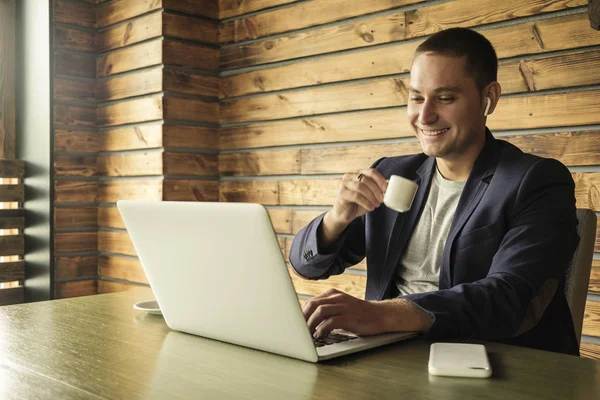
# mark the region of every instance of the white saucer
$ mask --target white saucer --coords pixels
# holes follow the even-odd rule
[[[148,312],[150,314],[158,315],[162,315],[162,313],[157,302],[155,301],[144,301],[146,302],[141,302],[134,305],[133,308],[137,310]]]

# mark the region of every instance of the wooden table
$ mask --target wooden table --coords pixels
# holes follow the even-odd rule
[[[446,378],[428,376],[427,365],[430,341],[416,339],[344,357],[317,365],[168,330],[161,316],[153,316],[132,309],[133,303],[154,298],[148,288],[135,291],[4,307],[0,308],[0,399],[41,398],[50,399],[115,398],[197,398],[210,399],[233,398],[256,399],[497,399],[600,399],[600,361],[492,343],[487,344],[494,374],[491,379]]]

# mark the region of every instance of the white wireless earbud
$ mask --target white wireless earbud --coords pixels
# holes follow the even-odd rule
[[[491,100],[488,96],[486,99],[487,102],[483,115],[486,116],[488,115],[491,104]]]

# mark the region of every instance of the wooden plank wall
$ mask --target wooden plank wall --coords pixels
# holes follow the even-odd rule
[[[457,0],[444,2],[404,1],[315,0],[292,3],[276,1],[281,7],[259,11],[249,16],[232,16],[220,25],[221,55],[221,116],[219,168],[221,201],[257,201],[268,206],[283,249],[288,252],[294,234],[311,219],[333,204],[341,174],[365,168],[380,157],[420,152],[420,148],[406,121],[407,81],[414,50],[427,36],[444,28],[459,26],[476,28],[493,43],[501,60],[499,80],[503,88],[503,97],[487,124],[498,135],[531,153],[559,159],[571,169],[576,183],[577,205],[600,212],[600,88],[600,34],[589,27],[586,0],[562,1],[513,0]],[[584,331],[583,354],[598,358],[600,338],[600,268],[600,254],[596,254],[590,284]],[[305,281],[291,274],[298,293],[311,297],[332,286],[363,298],[366,266],[362,263],[344,274],[325,281]],[[595,250],[600,253],[600,227]]]

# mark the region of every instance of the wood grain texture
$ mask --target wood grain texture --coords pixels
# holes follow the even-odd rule
[[[176,11],[181,13],[204,17],[216,20],[219,20],[219,7],[218,0],[162,0],[163,7],[167,11]]]
[[[0,178],[23,178],[24,174],[25,167],[25,163],[23,160],[9,159],[0,159]]]
[[[87,280],[76,281],[66,282],[57,282],[55,285],[55,298],[60,299],[76,297],[93,295],[98,293],[98,284],[96,279],[91,279]]]
[[[600,346],[599,344],[589,343],[582,342],[580,345],[580,349],[581,357],[589,358],[593,359],[600,360]]]
[[[180,93],[214,98],[218,98],[219,94],[219,77],[202,75],[202,74],[180,69],[165,67],[163,70],[163,87],[165,91],[176,93]]]
[[[297,174],[301,173],[301,155],[304,150],[281,150],[277,151],[266,151],[251,153],[219,154],[219,172],[220,176],[241,176],[274,175]]]
[[[338,25],[325,27],[307,32],[295,33],[282,37],[272,38],[240,45],[221,48],[220,66],[222,70],[234,69],[280,61],[370,46],[402,40],[406,39],[405,24],[405,14],[401,12],[357,21],[345,22]]]
[[[54,249],[55,253],[81,252],[98,251],[98,232],[55,232]]]
[[[54,72],[56,76],[69,76],[86,78],[90,78],[94,79],[96,76],[96,58],[94,54],[72,53],[67,53],[58,51],[54,51]]]
[[[195,18],[187,15],[175,14],[167,12],[162,12],[162,34],[166,37],[200,42],[217,45],[219,44],[218,34],[219,30],[217,22],[199,18]]]
[[[357,52],[339,53],[311,59],[303,60],[287,65],[258,70],[225,77],[221,81],[222,97],[229,97],[252,93],[258,93],[313,85],[408,72],[411,67],[414,51],[422,41],[418,40],[411,42],[402,42],[381,48],[365,49]],[[504,58],[562,50],[571,50],[586,46],[600,45],[600,39],[595,31],[591,30],[585,14],[576,14],[530,22],[526,22],[509,26],[485,30],[481,32],[494,46],[499,58]],[[531,34],[534,28],[545,45],[541,47]]]
[[[138,16],[161,8],[162,4],[161,0],[138,0],[134,1],[126,0],[116,0],[100,5],[96,10],[97,27],[100,28],[106,27]]]
[[[130,258],[114,256],[99,256],[98,272],[101,277],[106,277],[124,280],[134,282],[148,284],[148,280],[143,270],[139,260]]]
[[[77,51],[93,52],[96,51],[96,38],[94,32],[87,30],[64,26],[55,25],[53,28],[54,30],[54,49],[63,49]]]
[[[61,152],[88,152],[93,153],[99,151],[100,147],[100,137],[99,133],[91,131],[82,131],[67,129],[54,129],[54,151]]]
[[[153,200],[158,201],[162,200],[162,179],[127,179],[125,180],[110,180],[98,182],[98,193],[97,197],[99,202],[111,203],[115,203],[119,200]]]
[[[73,156],[69,155],[56,155],[54,158],[54,170],[56,176],[73,176],[92,177],[97,175],[96,156],[94,155],[77,155]]]
[[[292,216],[293,210],[289,209],[271,208],[267,209],[274,231],[279,234],[291,234],[292,230]]]
[[[163,58],[162,62],[165,64],[204,70],[215,72],[219,72],[219,50],[213,47],[194,43],[171,40],[164,40],[163,46]]]
[[[15,81],[16,77],[15,73],[16,47],[16,4],[14,0],[0,2],[0,158],[6,158],[11,159],[15,158],[16,150],[16,111],[15,107],[16,103]]]
[[[572,175],[575,182],[575,196],[577,200],[577,208],[588,208],[597,212],[600,211],[600,172],[590,172],[588,173],[573,173]]]
[[[266,205],[275,205],[279,204],[279,181],[256,181],[248,182],[226,181],[219,181],[219,201],[232,202],[254,202]]]
[[[480,0],[475,8],[471,0],[456,0],[448,4],[441,4],[419,8],[407,13],[407,36],[411,38],[431,34],[452,27],[469,27],[496,22],[509,20],[530,15],[535,15],[588,5],[586,0],[563,0],[548,2],[541,2],[533,0],[507,0],[500,2],[489,0]]]
[[[135,153],[129,153],[110,155],[104,155],[98,156],[98,176],[135,176],[162,175],[163,171],[163,161],[162,152],[158,151]]]
[[[219,201],[219,183],[215,181],[189,180],[181,179],[164,179],[164,196],[163,200],[168,201]]]
[[[589,285],[588,289],[588,293],[593,294],[600,294],[600,260],[593,260],[592,263],[592,269],[591,269]]]
[[[297,275],[297,274],[292,268],[288,268],[295,289],[297,294],[316,296],[332,288],[339,290],[357,298],[364,299],[366,283],[366,276],[350,274],[335,275],[330,277],[326,280],[307,280]]]
[[[143,69],[129,74],[112,77],[98,81],[96,89],[96,101],[101,102],[123,99],[130,97],[157,93],[163,91],[163,71],[161,66],[148,69]]]
[[[104,30],[96,31],[97,52],[103,52],[112,50],[144,41],[153,38],[158,37],[162,35],[162,12],[158,11],[128,21],[125,23],[112,26]]]
[[[596,30],[600,30],[600,2],[597,0],[589,0],[588,9],[588,15],[590,20],[590,24],[591,28]]]
[[[407,122],[406,108],[390,110],[377,110],[365,112],[358,112],[335,115],[317,116],[285,120],[274,122],[266,122],[247,125],[221,127],[219,135],[219,141],[221,149],[226,150],[240,148],[266,147],[296,144],[344,142],[391,138],[409,137],[414,136]]]
[[[582,334],[589,336],[598,336],[600,331],[600,302],[588,299],[586,303],[583,323]]]
[[[594,248],[594,252],[600,252],[600,216],[598,216],[597,224],[596,239]]]
[[[164,119],[174,121],[206,122],[215,124],[219,124],[219,103],[215,101],[211,102],[202,100],[178,97],[174,97],[171,95],[166,95],[164,98]]]
[[[68,202],[97,202],[97,196],[98,182],[94,181],[55,181],[55,202],[59,203]]]
[[[4,262],[0,263],[0,283],[5,282],[10,282],[24,280],[25,278],[25,261],[17,261],[15,262]]]
[[[55,279],[72,279],[81,277],[98,276],[98,256],[94,255],[90,255],[88,256],[59,256],[55,258]]]
[[[137,256],[130,238],[127,232],[103,231],[98,231],[98,245],[97,250],[103,252]]]
[[[163,96],[155,96],[126,100],[122,102],[97,107],[97,117],[98,125],[106,127],[118,125],[144,122],[148,121],[159,120],[163,118]]]
[[[163,40],[160,38],[134,45],[106,54],[99,56],[96,61],[96,76],[99,78],[106,77],[115,74],[152,66],[161,64],[163,61]]]
[[[121,229],[125,229],[125,225],[118,210],[116,206],[103,206],[98,208],[98,227],[105,227]]]
[[[150,124],[142,124],[134,126],[104,130],[99,134],[100,138],[100,148],[104,151],[112,151],[129,150],[161,147],[163,143],[162,135],[163,129],[162,123],[152,123]]]
[[[292,3],[299,0],[225,0],[219,0],[219,19],[225,19],[238,16],[252,12],[255,12],[267,8]]]
[[[8,305],[19,304],[24,302],[24,289],[23,285],[18,287],[0,289],[0,306]]]
[[[189,126],[172,124],[167,123],[163,127],[163,142],[165,147],[176,148],[189,148],[213,150],[219,150],[219,129],[215,128],[210,128]]]
[[[25,219],[23,216],[19,217],[8,217],[0,216],[0,229],[24,229],[25,225]],[[21,215],[24,215],[24,211],[25,210],[21,209],[18,211],[22,211]]]
[[[53,111],[54,109],[54,124],[62,127],[66,126],[74,128],[81,127],[96,127],[96,109],[92,107],[82,107],[73,105],[59,104],[54,104]]]
[[[95,102],[96,92],[96,84],[94,80],[78,80],[66,78],[54,78],[54,97],[55,101],[72,101]]]
[[[164,152],[162,161],[163,165],[163,174],[166,176],[176,175],[185,176],[213,176],[215,177],[219,175],[218,158],[217,154],[199,154],[175,152]]]
[[[90,28],[95,28],[96,24],[96,13],[94,5],[65,0],[53,0],[53,21],[67,24],[80,26]]]
[[[424,0],[376,0],[367,2],[359,0],[315,0],[307,2],[302,2],[293,6],[261,13],[227,22],[220,26],[220,43],[238,42],[314,26],[346,19],[411,4],[419,3]]]
[[[59,229],[72,228],[83,228],[98,227],[98,207],[56,207],[54,215],[54,227]]]
[[[117,282],[99,279],[98,282],[98,293],[100,294],[121,292],[126,291],[139,289],[140,287],[139,285],[135,285],[129,284],[122,282]]]
[[[0,202],[24,202],[24,184],[2,184],[0,187]]]

